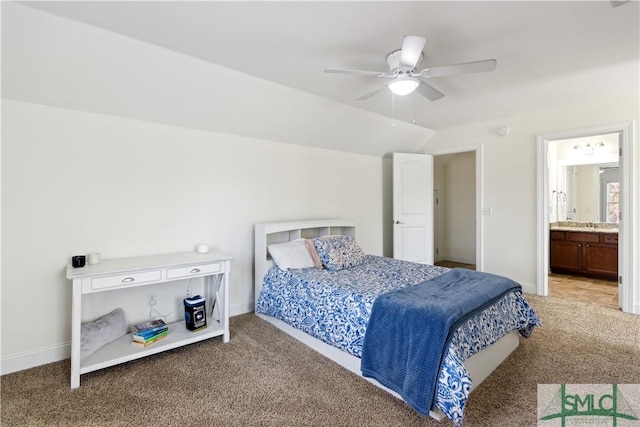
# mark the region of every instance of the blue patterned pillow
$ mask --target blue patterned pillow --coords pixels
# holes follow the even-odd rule
[[[335,271],[356,266],[362,263],[365,258],[365,254],[354,239],[353,237],[345,235],[340,235],[314,239],[313,242],[322,263],[328,271]]]

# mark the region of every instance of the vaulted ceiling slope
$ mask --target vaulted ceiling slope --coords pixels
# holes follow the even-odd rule
[[[384,116],[260,78],[116,33],[13,2],[2,2],[2,100],[23,102],[209,132],[253,138],[258,140],[301,145],[381,157],[392,151],[414,152],[431,136],[431,130],[406,122],[390,120]],[[14,103],[3,102],[5,108]]]
[[[637,64],[640,56],[639,39],[639,1],[622,2],[617,8],[611,0],[595,1],[507,1],[339,2],[138,2],[29,2],[24,4],[77,21],[112,31],[215,64],[325,98],[435,130],[481,121],[584,102],[598,95],[619,96],[638,89]],[[446,96],[434,103],[418,96],[396,97],[394,106],[391,94],[386,90],[365,101],[354,99],[380,85],[376,78],[323,73],[325,68],[338,68],[386,71],[386,54],[400,48],[404,34],[426,37],[422,67],[444,65],[496,58],[498,67],[494,72],[431,78],[429,82]]]

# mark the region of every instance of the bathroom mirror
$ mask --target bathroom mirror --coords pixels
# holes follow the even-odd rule
[[[619,133],[554,141],[549,143],[549,205],[550,209],[549,216],[550,221],[600,222],[619,223],[619,194],[620,187],[619,158]]]
[[[565,196],[559,194],[557,198],[558,205],[558,221],[599,222],[619,223],[619,185],[620,179],[618,163],[601,163],[597,164],[560,166],[558,172],[558,180],[564,179]]]

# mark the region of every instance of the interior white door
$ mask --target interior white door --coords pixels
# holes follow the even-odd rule
[[[433,243],[434,239],[433,218],[434,213],[433,194],[433,156],[424,154],[393,153],[393,258],[432,265],[434,261]]]

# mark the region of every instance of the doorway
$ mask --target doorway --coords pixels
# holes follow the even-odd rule
[[[619,227],[620,197],[619,150],[620,132],[615,133],[548,141],[550,207],[550,228],[552,236],[550,243],[550,273],[548,277],[549,295],[574,301],[587,302],[616,309],[619,305],[618,278],[618,253],[617,244]],[[586,230],[588,238],[604,241],[598,249],[593,243],[581,244],[571,240]],[[600,275],[594,275],[591,257],[597,250]],[[572,261],[581,261],[586,271],[574,271]],[[578,254],[582,259],[569,259]]]
[[[620,169],[619,198],[617,207],[622,219],[619,224],[618,269],[618,305],[626,312],[633,312],[633,274],[629,257],[631,245],[629,227],[625,227],[625,220],[631,211],[629,202],[633,189],[631,178],[631,171],[633,123],[623,123],[608,126],[559,132],[553,134],[537,135],[538,149],[538,276],[537,293],[545,296],[549,294],[550,247],[550,224],[555,221],[566,220],[568,215],[573,219],[589,222],[600,222],[602,208],[598,205],[590,208],[577,205],[578,201],[571,197],[567,197],[567,188],[559,188],[558,181],[552,177],[558,176],[557,164],[553,163],[557,158],[553,151],[556,149],[554,141],[568,140],[579,138],[595,138],[599,141],[605,135],[612,135],[617,138],[620,150],[615,155]],[[581,151],[591,153],[603,146],[596,148],[593,143],[574,148],[577,143],[569,147],[576,155]],[[576,169],[572,167],[569,173],[563,176],[570,176]],[[598,173],[606,168],[606,165],[598,168]],[[581,217],[580,210],[587,216]],[[599,195],[594,198],[600,199]]]
[[[466,234],[471,234],[472,241],[467,237],[465,245],[471,245],[471,255],[465,251],[462,256],[458,255],[459,260],[475,266],[476,270],[483,271],[482,242],[482,228],[483,224],[480,209],[482,202],[482,144],[441,148],[427,154],[394,153],[392,159],[393,217],[393,258],[412,260],[425,259],[428,264],[434,264],[436,260],[435,253],[435,242],[443,239],[446,234],[440,233],[439,239],[434,230],[438,213],[435,208],[434,175],[434,163],[436,158],[448,155],[453,155],[449,160],[455,159],[460,154],[455,169],[459,169],[461,164],[466,164],[466,171],[471,170],[472,174],[461,182],[456,177],[454,187],[463,185],[473,200],[454,210],[460,210],[471,219]],[[414,224],[412,217],[417,216],[426,220]]]
[[[434,156],[434,253],[435,265],[476,269],[476,166],[476,151],[463,152]]]

